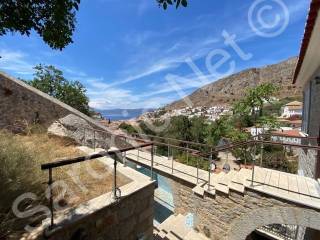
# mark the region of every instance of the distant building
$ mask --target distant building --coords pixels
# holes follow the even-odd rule
[[[284,124],[293,129],[301,130],[302,122],[302,120],[296,120],[282,119],[277,120],[282,124]]]
[[[271,133],[271,138],[273,141],[280,142],[287,144],[301,144],[301,137],[303,137],[303,134],[298,130],[294,130],[281,130],[275,131]]]
[[[286,118],[290,118],[294,116],[302,116],[302,114],[303,104],[301,102],[297,101],[293,101],[285,105],[283,109],[282,117]]]

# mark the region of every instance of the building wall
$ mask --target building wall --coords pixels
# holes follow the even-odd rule
[[[319,136],[320,124],[320,81],[318,84],[316,80],[312,80],[314,81],[311,81],[311,97],[310,114],[309,123],[308,134],[311,136]]]
[[[299,159],[298,170],[298,174],[302,176],[306,176],[308,177],[315,178],[316,171],[317,155],[316,151],[312,150],[307,150],[299,149]]]
[[[247,191],[244,195],[232,192],[228,195],[217,192],[215,197],[206,196],[203,198],[199,197],[193,193],[191,188],[181,183],[171,180],[174,196],[175,213],[184,215],[193,214],[196,228],[197,229],[211,239],[215,240],[246,239],[240,234],[248,235],[258,227],[275,223],[281,224],[286,223],[296,225],[302,225],[305,217],[304,209],[296,205],[283,200],[279,200],[254,192]],[[316,211],[314,217],[315,219],[319,218],[320,213]],[[242,227],[237,225],[243,225]]]
[[[305,86],[304,91],[304,105],[303,116],[302,131],[307,134],[311,137],[319,137],[320,129],[320,84],[314,79]],[[302,175],[314,178],[319,176],[319,171],[316,170],[318,167],[319,162],[318,157],[318,152],[310,150],[309,151],[305,150],[300,150],[299,161],[299,174]],[[316,145],[318,144],[316,140],[310,141],[305,140],[301,144],[307,144]]]

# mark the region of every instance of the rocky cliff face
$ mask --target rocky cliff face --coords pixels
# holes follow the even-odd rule
[[[230,105],[235,101],[244,96],[247,89],[251,88],[263,83],[272,83],[279,86],[281,89],[276,97],[282,98],[302,95],[302,89],[292,85],[292,80],[297,61],[296,56],[280,63],[266,66],[261,68],[255,68],[249,69],[219,80],[205,86],[197,90],[187,97],[192,101],[194,107],[201,106]],[[183,98],[167,106],[167,109],[179,109],[187,106]]]

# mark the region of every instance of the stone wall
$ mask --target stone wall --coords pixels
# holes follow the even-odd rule
[[[259,193],[247,191],[244,195],[232,192],[228,195],[217,193],[215,197],[211,197],[207,196],[203,199],[194,194],[189,187],[177,182],[171,181],[173,189],[174,197],[175,213],[186,215],[190,213],[194,215],[196,228],[210,238],[216,240],[221,239],[243,239],[239,231],[245,230],[237,227],[241,222],[242,228],[246,228],[245,236],[249,234],[258,227],[274,223],[285,223],[284,221],[303,224],[303,219],[298,215],[304,216],[302,213],[305,209],[291,203],[259,194]],[[314,212],[319,220],[314,223],[320,224],[320,212]],[[263,211],[265,215],[259,216]],[[234,237],[240,236],[239,238]]]
[[[320,84],[319,80],[312,80],[305,85],[304,92],[304,105],[303,116],[302,131],[307,134],[311,137],[319,137],[320,133],[320,97],[319,99],[320,93]],[[314,178],[320,178],[320,164],[317,152],[313,151],[300,151],[299,160],[299,171],[301,175],[303,175]],[[318,145],[317,140],[311,141],[303,141],[302,144],[309,145],[307,144]]]
[[[15,125],[39,123],[42,125],[47,127],[60,118],[64,117],[69,114],[73,114],[87,121],[92,126],[100,129],[104,128],[89,117],[73,108],[59,101],[19,80],[13,78],[5,74],[0,72],[0,128],[7,128],[12,129]]]
[[[317,154],[318,153],[314,150],[307,150],[299,149],[299,162],[298,171],[299,175],[305,176],[307,177],[314,178],[316,173]]]
[[[93,212],[85,210],[74,211],[71,218],[63,216],[68,220],[61,221],[52,232],[47,232],[45,237],[42,237],[43,229],[37,230],[24,239],[35,239],[42,240],[46,239],[53,240],[59,239],[68,240],[89,240],[93,239],[97,240],[112,239],[123,240],[152,239],[153,229],[154,201],[154,182],[145,187],[136,191],[129,195],[123,198],[118,202],[113,202],[102,208],[98,208],[101,204],[105,204],[109,201],[103,195],[88,202],[87,206],[78,206],[78,209],[96,209]],[[87,213],[83,215],[83,211]]]

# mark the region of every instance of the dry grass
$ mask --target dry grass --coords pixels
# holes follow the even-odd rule
[[[30,203],[26,203],[23,207],[29,207],[40,203],[45,204],[49,204],[44,194],[47,187],[48,173],[41,171],[40,167],[42,163],[52,162],[60,158],[71,158],[85,154],[77,149],[75,144],[70,140],[48,137],[47,134],[39,133],[24,135],[14,135],[5,131],[0,131],[0,233],[0,239],[5,238],[12,233],[17,231],[28,222],[25,218],[24,221],[18,220],[12,215],[11,208],[13,201],[22,194],[28,192],[32,192],[39,196],[39,201]],[[97,160],[92,161],[80,163],[64,167],[58,168],[53,171],[53,177],[55,181],[54,195],[59,205],[66,207],[71,207],[87,201],[112,190],[112,172],[102,163]],[[130,181],[125,176],[119,175],[117,180],[119,186],[126,184]],[[68,190],[64,192],[63,188]]]

